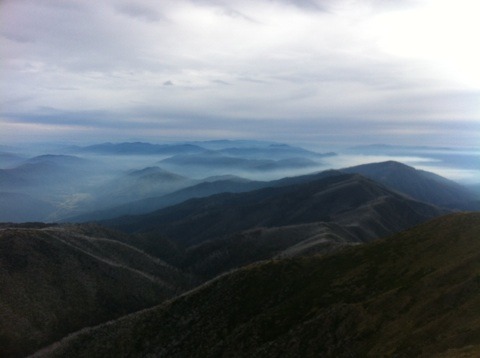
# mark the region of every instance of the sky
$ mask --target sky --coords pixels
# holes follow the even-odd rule
[[[298,143],[354,144],[385,143],[389,144],[473,147],[480,145],[480,50],[478,45],[480,2],[473,0],[447,0],[185,0],[102,0],[0,0],[0,142],[4,144],[48,141],[85,143],[140,140],[154,142],[217,139],[261,139]]]

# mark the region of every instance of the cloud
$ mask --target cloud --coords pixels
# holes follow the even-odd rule
[[[135,19],[145,20],[149,22],[155,22],[160,20],[164,18],[162,17],[156,9],[148,6],[144,4],[139,4],[139,2],[121,2],[116,8],[119,12],[123,14],[131,17]]]
[[[475,68],[457,56],[447,57],[449,63],[424,51],[423,56],[414,56],[409,46],[403,46],[401,32],[397,32],[397,25],[422,18],[428,26],[427,11],[437,19],[449,8],[445,1],[413,0],[401,3],[373,0],[362,2],[341,1],[245,0],[166,0],[161,2],[110,0],[99,2],[87,0],[81,2],[4,0],[0,4],[0,46],[6,50],[2,61],[0,118],[12,128],[16,124],[52,125],[75,129],[83,126],[106,134],[110,126],[118,136],[130,134],[133,127],[143,134],[154,129],[177,136],[183,131],[189,137],[197,129],[206,137],[226,133],[232,136],[267,136],[309,138],[330,131],[344,131],[346,136],[375,137],[373,131],[386,135],[376,123],[404,123],[415,124],[420,122],[432,129],[432,123],[470,123],[478,120],[480,85],[466,70]],[[468,26],[450,30],[456,37],[477,26],[468,20]],[[426,41],[432,37],[431,31],[418,27],[418,37]],[[458,45],[453,49],[468,55],[467,49]],[[452,18],[457,20],[462,12],[456,9]],[[406,32],[405,40],[412,39],[411,32]],[[446,44],[453,46],[454,41],[446,38]],[[468,10],[466,1],[460,0],[463,7]],[[397,43],[390,44],[387,35]],[[433,30],[439,23],[432,22]]]

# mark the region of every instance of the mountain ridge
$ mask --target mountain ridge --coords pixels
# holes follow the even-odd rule
[[[36,357],[100,357],[105,355],[126,356],[190,357],[223,356],[250,357],[255,356],[314,357],[362,356],[369,357],[387,356],[408,357],[474,357],[480,353],[480,324],[475,313],[480,308],[478,274],[480,270],[480,213],[461,213],[441,217],[385,239],[343,250],[334,254],[304,258],[286,259],[257,263],[221,276],[198,288],[161,305],[73,335],[37,353]]]
[[[191,278],[156,258],[113,238],[121,234],[89,225],[85,226],[32,224],[3,224],[0,228],[0,310],[0,351],[2,356],[15,357],[24,356],[47,344],[83,327],[98,324],[159,303],[189,288],[193,282]]]
[[[459,184],[431,172],[416,169],[399,162],[393,161],[367,164],[341,169],[341,171],[348,173],[358,173],[418,200],[437,205],[460,209],[465,209],[465,205],[474,198],[474,194]]]
[[[371,199],[387,195],[399,202],[406,201],[420,209],[440,213],[441,211],[423,203],[410,201],[399,194],[394,193],[370,180],[355,174],[340,174],[310,182],[280,187],[271,187],[240,194],[220,194],[200,199],[191,199],[183,203],[145,215],[127,217],[103,222],[107,226],[130,232],[160,230],[167,236],[172,235],[172,239],[198,243],[208,238],[218,237],[230,233],[256,227],[264,227],[281,226],[319,221],[331,221],[330,217],[334,216],[335,220],[348,221],[352,214],[348,215],[349,206],[361,208]],[[380,207],[386,202],[376,200],[373,204]],[[370,207],[364,206],[362,210],[367,212]],[[194,221],[187,223],[190,215]],[[237,218],[242,218],[241,223],[237,222]]]
[[[191,199],[180,204],[143,215],[123,217],[102,222],[103,225],[135,234],[135,239],[127,243],[139,248],[205,280],[227,271],[259,260],[331,252],[343,247],[370,241],[383,236],[392,234],[448,212],[449,211],[410,199],[357,174],[329,172],[321,174],[319,179],[305,182],[296,178],[297,183],[278,187],[270,187],[240,194],[218,194],[207,198]]]
[[[451,209],[475,210],[478,205],[474,202],[477,194],[455,182],[430,172],[416,169],[399,162],[391,161],[385,162],[373,163],[336,170],[330,170],[292,177],[288,177],[270,181],[254,181],[244,182],[224,180],[213,181],[209,184],[202,182],[159,197],[152,197],[112,207],[102,211],[89,212],[70,218],[75,221],[100,220],[112,219],[119,216],[145,214],[152,211],[175,205],[192,198],[199,198],[226,192],[234,193],[251,191],[265,187],[277,187],[316,180],[324,176],[342,173],[356,173],[361,174],[388,187],[414,199],[436,205],[445,206]]]

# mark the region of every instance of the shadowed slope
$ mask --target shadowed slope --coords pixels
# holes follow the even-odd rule
[[[480,214],[456,214],[434,220],[388,239],[348,249],[329,256],[280,260],[250,266],[219,278],[168,303],[77,334],[42,352],[39,356],[54,357],[154,356],[161,357],[372,357],[386,356],[407,357],[475,357],[480,353],[480,282]]]
[[[325,177],[338,175],[342,172],[349,173],[357,173],[369,178],[411,198],[435,205],[439,205],[464,210],[478,210],[479,204],[475,200],[478,196],[475,192],[464,187],[457,183],[430,172],[419,170],[398,162],[389,161],[378,163],[366,164],[337,171],[331,170],[313,174],[286,178],[266,182],[239,180],[235,178],[221,178],[200,183],[163,196],[147,198],[130,202],[104,210],[88,212],[66,220],[78,222],[96,220],[106,220],[125,215],[136,215],[143,214],[178,204],[192,198],[200,198],[221,193],[240,193],[268,187],[280,187],[311,182]]]
[[[475,199],[474,193],[457,183],[430,172],[416,169],[401,163],[392,161],[378,163],[366,164],[343,169],[343,172],[360,174],[365,176],[418,200],[437,205],[453,207],[454,208],[465,209],[469,203]]]
[[[52,226],[8,227],[3,223],[0,233],[0,351],[1,357],[22,356],[85,326],[94,325],[158,303],[186,289],[189,285],[189,281],[183,274],[162,262],[128,245],[105,238],[101,231],[94,234],[95,230],[93,226],[84,228],[77,226]]]
[[[310,177],[289,178],[278,182],[278,186],[240,194],[223,194],[190,201],[146,215],[123,217],[105,223],[121,230],[136,232],[140,235],[128,243],[204,279],[209,279],[221,273],[256,261],[279,257],[287,257],[330,252],[345,246],[367,241],[383,236],[392,234],[432,218],[446,213],[446,211],[405,197],[361,176],[334,172],[324,172],[317,181]]]
[[[221,194],[201,199],[195,199],[145,215],[125,217],[104,222],[105,224],[124,231],[133,232],[157,231],[166,237],[189,246],[211,239],[250,229],[262,227],[274,227],[321,222],[332,222],[349,227],[356,232],[358,240],[366,240],[393,233],[439,215],[445,212],[426,204],[411,200],[361,176],[349,174],[341,174],[305,183],[273,188],[268,188],[240,194]]]

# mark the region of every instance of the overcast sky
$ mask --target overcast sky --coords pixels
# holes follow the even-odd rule
[[[480,2],[473,0],[337,0],[137,0],[133,1],[111,0],[0,0],[0,44],[1,65],[0,140],[4,143],[55,140],[90,142],[136,140],[153,141],[228,138],[255,138],[300,143],[380,143],[471,146],[480,145],[480,50],[478,46]]]

